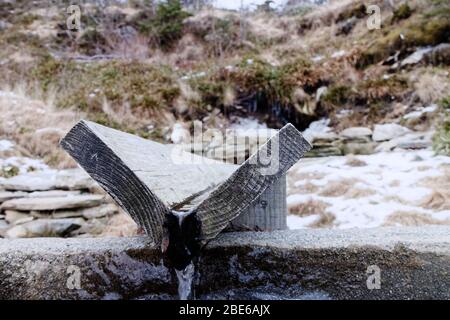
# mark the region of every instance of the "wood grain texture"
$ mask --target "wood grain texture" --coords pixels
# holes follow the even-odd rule
[[[310,145],[292,125],[285,126],[240,167],[221,163],[183,152],[182,157],[173,147],[158,143],[87,121],[82,120],[73,128],[61,142],[62,146],[116,201],[146,232],[155,243],[160,244],[162,236],[162,226],[170,210],[192,210],[200,221],[202,229],[201,240],[203,244],[213,238],[233,220],[241,214],[245,214],[240,223],[246,225],[251,229],[273,230],[285,228],[285,185],[284,176],[287,170],[310,149]],[[276,149],[271,147],[276,143],[279,147],[278,169],[272,174],[263,174],[266,165],[255,160],[274,153]]]
[[[311,149],[311,145],[306,141],[298,130],[293,125],[289,124],[284,127],[255,153],[248,159],[223,183],[214,189],[208,197],[193,210],[202,224],[202,232],[201,241],[205,243],[214,238],[233,220],[246,210],[267,189],[283,176],[291,166],[297,162],[307,151]],[[275,171],[267,175],[266,165],[263,160],[268,157],[277,162]]]
[[[276,181],[269,187],[241,214],[230,223],[230,227],[224,231],[266,231],[285,230],[287,227],[287,210],[286,187],[286,175],[284,175],[277,181]]]
[[[85,121],[80,121],[66,136],[61,142],[61,145],[86,171],[133,219],[139,226],[143,228],[152,241],[157,244],[161,241],[162,231],[161,227],[168,209],[166,206],[110,147],[107,142],[100,138],[95,130],[96,125]]]

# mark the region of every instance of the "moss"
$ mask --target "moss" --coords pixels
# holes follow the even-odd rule
[[[339,14],[336,20],[336,22],[344,21],[353,17],[359,18],[363,18],[367,16],[367,9],[365,5],[361,3],[359,4],[352,4],[349,8],[345,10],[340,13]]]
[[[205,107],[209,105],[220,108],[224,106],[224,93],[229,89],[236,93],[238,100],[242,99],[246,100],[254,98],[266,105],[270,106],[277,104],[287,108],[295,102],[292,101],[294,91],[299,88],[303,88],[307,92],[314,92],[322,82],[322,74],[311,65],[311,63],[303,58],[296,59],[280,66],[274,66],[259,57],[250,55],[243,58],[236,66],[233,70],[222,68],[204,77],[191,79],[190,84],[193,88],[201,94],[202,106]]]
[[[407,80],[400,76],[395,75],[385,79],[371,79],[364,81],[357,85],[355,90],[358,94],[360,101],[364,101],[367,103],[377,103],[382,101],[387,102],[391,102],[393,99],[400,98],[407,92],[409,87]]]
[[[6,178],[10,178],[16,176],[20,173],[20,169],[16,166],[9,166],[5,167],[2,167],[0,171],[0,177]]]
[[[123,110],[123,105],[128,105],[133,115],[145,123],[145,119],[152,119],[157,120],[160,115],[171,111],[175,101],[180,96],[180,89],[178,83],[178,75],[169,67],[144,63],[135,61],[99,61],[88,63],[81,63],[71,60],[59,60],[47,56],[29,64],[24,74],[24,68],[14,71],[14,76],[8,78],[9,80],[24,83],[33,87],[37,84],[44,95],[48,93],[55,97],[54,104],[60,108],[74,108],[84,111],[87,117],[92,120],[120,130],[134,133],[144,137],[149,137],[160,140],[161,132],[156,131],[148,132],[147,128],[136,128],[136,122],[128,124],[124,121],[116,121],[105,113],[104,108],[105,101],[114,110]],[[4,69],[2,64],[0,71],[3,75],[9,75],[12,71],[8,69]],[[8,68],[13,66],[8,64]]]
[[[344,105],[349,99],[351,95],[351,88],[347,86],[343,85],[336,85],[331,87],[330,87],[326,93],[321,100],[322,101],[331,105],[336,106]]]
[[[403,3],[393,12],[392,23],[399,22],[397,21],[403,20],[409,18],[412,14],[413,11],[412,10],[407,3]]]
[[[55,88],[58,93],[56,103],[60,107],[76,107],[85,111],[101,111],[104,98],[115,107],[128,101],[133,111],[148,111],[152,112],[170,107],[180,92],[171,70],[164,67],[156,67],[144,63],[111,61],[86,64],[77,64],[73,62],[66,62],[49,58],[42,61],[31,70],[32,78],[37,81],[45,92],[51,88]]]
[[[350,86],[343,84],[336,84],[330,87],[321,99],[320,104],[321,108],[320,112],[328,116],[333,114],[340,109],[350,109],[356,111],[363,112],[365,116],[364,121],[370,122],[376,122],[382,119],[385,115],[391,111],[392,102],[396,100],[401,100],[406,96],[409,91],[409,87],[407,81],[401,77],[393,76],[388,79],[371,79],[363,81],[354,86]]]
[[[417,14],[410,17],[410,18],[399,23],[398,27],[387,31],[385,35],[380,38],[367,50],[362,53],[356,64],[357,67],[362,68],[380,61],[392,55],[399,50],[403,54],[416,47],[425,46],[433,46],[444,42],[448,42],[450,38],[450,12],[448,8],[433,7],[422,14]]]

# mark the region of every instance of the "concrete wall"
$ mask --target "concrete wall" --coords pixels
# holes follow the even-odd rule
[[[224,234],[208,245],[205,249],[199,265],[200,270],[197,280],[196,296],[203,299],[224,298],[244,298],[343,299],[407,299],[418,298],[429,299],[450,299],[450,227],[422,227],[418,228],[386,228],[362,230],[303,230],[262,233],[249,232]],[[0,240],[0,299],[168,299],[177,296],[175,276],[163,265],[158,251],[144,238],[113,238],[109,239],[38,239]],[[373,276],[380,269],[380,289],[368,290],[367,281],[375,288],[379,282]]]

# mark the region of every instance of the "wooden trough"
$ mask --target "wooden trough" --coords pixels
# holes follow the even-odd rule
[[[215,237],[228,226],[238,229],[265,231],[286,229],[286,171],[312,147],[290,123],[280,130],[252,156],[239,166],[221,163],[177,150],[174,145],[164,145],[94,123],[82,120],[73,128],[61,142],[62,146],[138,224],[155,244],[162,245],[163,250],[182,258],[175,263],[174,267],[181,270],[198,252],[202,246]]]

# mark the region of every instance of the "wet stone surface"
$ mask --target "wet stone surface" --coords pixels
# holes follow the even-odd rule
[[[447,277],[450,272],[450,227],[420,227],[416,228],[384,228],[361,230],[303,230],[262,233],[251,232],[224,234],[206,247],[200,261],[195,296],[200,299],[401,299],[421,298],[426,299],[450,298],[450,284]],[[89,239],[34,239],[0,240],[0,299],[168,299],[177,297],[177,285],[175,273],[163,266],[159,249],[143,237],[131,238]],[[380,289],[368,288],[374,266],[380,269]]]

